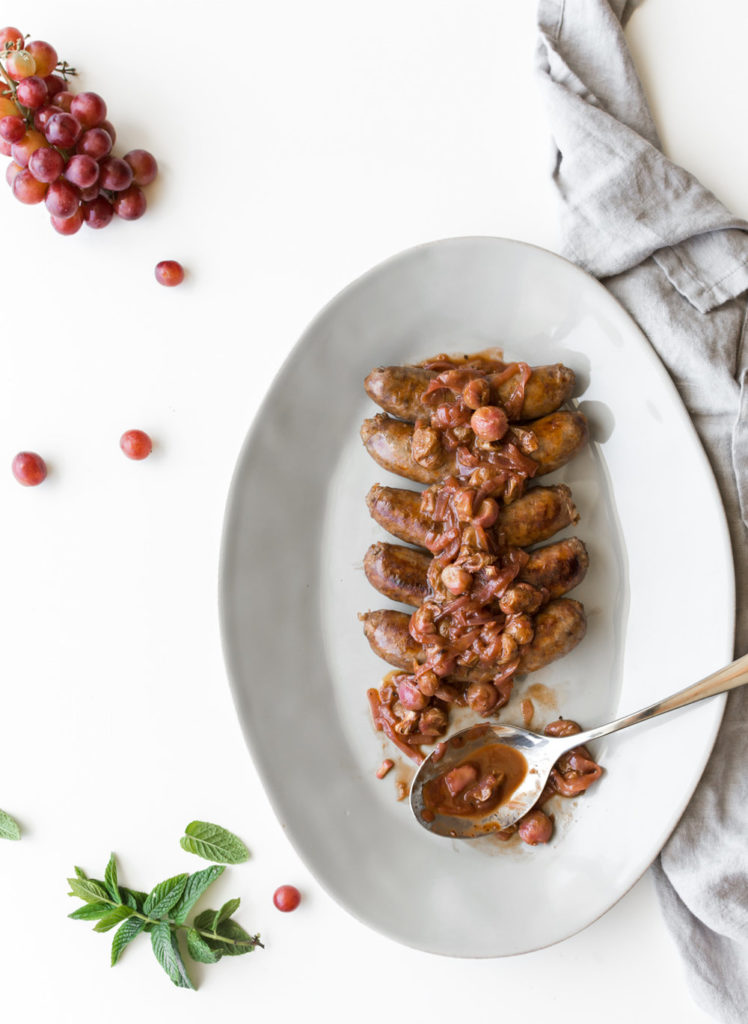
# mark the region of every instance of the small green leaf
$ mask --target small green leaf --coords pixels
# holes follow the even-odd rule
[[[239,907],[241,902],[239,898],[235,898],[226,902],[216,914],[213,923],[212,930],[216,931],[220,923],[225,921],[232,916]]]
[[[21,836],[20,826],[11,816],[0,809],[0,838],[11,840],[20,840]]]
[[[185,834],[179,842],[183,849],[206,859],[221,863],[236,864],[245,861],[249,858],[249,851],[245,844],[234,834],[220,826],[208,822],[194,821],[185,826]]]
[[[232,940],[240,945],[232,944],[228,944],[223,947],[224,955],[233,956],[244,955],[242,954],[254,951],[256,941],[259,936],[251,936],[240,926],[234,920],[225,920],[218,926],[217,930],[218,934]]]
[[[219,961],[222,955],[221,951],[212,949],[203,939],[195,928],[190,928],[187,933],[187,945],[189,954],[193,960],[202,963],[209,964],[213,964]]]
[[[115,854],[112,853],[106,868],[104,880],[105,886],[115,902],[120,903],[120,895],[118,885],[117,868]]]
[[[83,905],[67,916],[75,920],[98,920],[111,912],[112,908],[111,903],[97,902],[91,902]]]
[[[109,895],[107,891],[104,887],[94,880],[79,878],[69,878],[68,881],[71,891],[70,895],[74,895],[88,903],[100,901],[110,901]]]
[[[76,865],[74,868],[77,877],[83,879],[87,879],[87,876],[83,869]]]
[[[211,909],[207,909],[199,914],[193,921],[193,927],[194,927],[202,931],[212,931],[212,926],[216,913],[217,912]]]
[[[158,961],[176,986],[191,989],[195,989],[186,970],[180,954],[176,938],[167,922],[160,922],[153,927],[151,934],[152,948]]]
[[[148,897],[148,893],[133,890],[123,886],[118,886],[122,902],[134,909],[142,910]]]
[[[147,916],[158,918],[169,912],[179,901],[184,891],[189,875],[184,873],[165,880],[155,886],[144,903],[143,911]]]
[[[142,918],[132,917],[124,921],[113,937],[111,953],[111,966],[115,965],[119,959],[124,949],[143,929],[145,922]]]
[[[224,865],[213,865],[205,869],[190,875],[186,884],[184,892],[179,902],[173,909],[172,914],[175,924],[184,924],[191,909],[206,890],[225,870]]]
[[[131,917],[133,910],[127,906],[119,905],[110,911],[106,916],[102,917],[93,929],[98,932],[106,932]]]

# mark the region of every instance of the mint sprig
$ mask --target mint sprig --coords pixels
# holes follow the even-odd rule
[[[251,952],[258,946],[264,948],[259,936],[247,933],[232,917],[241,904],[239,899],[228,900],[218,911],[206,910],[197,915],[191,925],[186,924],[189,913],[206,890],[225,870],[224,864],[216,864],[193,874],[180,874],[160,882],[148,894],[119,885],[116,857],[112,853],[102,880],[89,878],[81,868],[75,867],[75,877],[69,878],[70,895],[83,901],[83,905],[69,915],[72,919],[95,921],[94,931],[104,932],[116,927],[111,949],[111,966],[118,962],[126,946],[142,932],[150,933],[153,952],[160,965],[177,987],[195,989],[183,961],[179,940],[179,931],[185,931],[187,954],[199,963],[216,963],[224,956],[236,956]]]
[[[11,840],[20,840],[21,836],[21,832],[20,827],[16,821],[8,814],[0,809],[0,838]]]

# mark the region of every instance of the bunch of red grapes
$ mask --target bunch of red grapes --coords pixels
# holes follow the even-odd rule
[[[41,40],[27,42],[19,29],[8,27],[0,30],[0,153],[13,157],[5,176],[17,199],[26,204],[45,203],[55,230],[64,235],[74,235],[84,223],[95,229],[106,227],[116,215],[125,220],[136,220],[146,212],[146,198],[142,189],[155,179],[158,168],[154,156],[144,149],[133,149],[120,159],[111,153],[117,134],[107,115],[106,102],[95,92],[74,93],[67,87],[76,70],[60,60],[52,45]]]

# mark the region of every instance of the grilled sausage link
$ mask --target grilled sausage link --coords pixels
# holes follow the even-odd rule
[[[439,372],[419,366],[384,366],[371,371],[364,381],[368,396],[390,415],[412,422],[421,417],[429,417],[434,410],[434,405],[423,405],[424,391]],[[575,384],[575,372],[561,364],[532,367],[532,373],[525,387],[524,401],[516,420],[529,420],[539,418],[554,411],[570,398]],[[509,400],[519,376],[519,371],[498,386],[498,400],[503,403]]]
[[[427,467],[414,460],[411,449],[414,428],[412,424],[391,418],[384,413],[364,421],[360,435],[369,454],[384,469],[416,482],[427,484],[437,483],[456,472],[454,453],[441,450]],[[538,465],[537,476],[550,473],[569,462],[588,441],[588,428],[586,418],[580,412],[557,411],[527,424],[537,437],[538,447],[529,457]]]
[[[521,646],[520,672],[534,672],[569,653],[585,637],[586,621],[583,606],[571,598],[560,598],[550,602],[534,616],[535,635],[531,643]],[[364,625],[364,632],[374,653],[394,667],[410,671],[414,662],[423,662],[424,650],[411,636],[409,630],[410,616],[406,613],[388,609],[383,609],[359,615]],[[498,667],[482,664],[472,668],[457,667],[451,678],[456,682],[465,683],[491,681]]]
[[[548,539],[560,530],[579,521],[579,516],[573,501],[570,489],[565,485],[555,485],[548,487],[539,486],[528,489],[524,495],[508,506],[501,506],[497,523],[490,529],[501,532],[505,545],[516,547],[528,547]],[[395,488],[374,484],[369,492],[366,499],[371,517],[386,531],[406,543],[425,546],[428,533],[434,526],[432,519],[420,512],[421,493],[407,489]]]
[[[432,558],[426,551],[387,543],[374,543],[368,550],[364,559],[364,570],[368,580],[380,593],[394,601],[417,607],[427,598],[429,591],[426,575]],[[589,561],[585,546],[577,537],[551,544],[530,553],[528,561],[517,577],[519,581],[547,590],[549,599],[561,597],[580,583],[586,573]]]

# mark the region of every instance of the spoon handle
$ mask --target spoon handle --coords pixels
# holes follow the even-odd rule
[[[725,667],[680,691],[653,704],[648,707],[600,726],[575,735],[573,739],[580,745],[608,734],[648,720],[660,715],[743,685],[748,683],[748,653]]]

